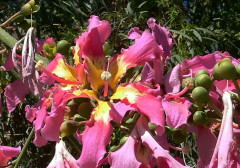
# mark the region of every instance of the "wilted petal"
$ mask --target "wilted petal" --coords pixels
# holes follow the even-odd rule
[[[41,136],[43,135],[41,135],[39,130],[37,131],[35,131],[35,137],[33,141],[34,144],[38,147],[40,147],[46,145],[48,141]]]
[[[64,142],[62,140],[58,143],[56,143],[55,152],[55,153],[54,157],[50,163],[47,167],[48,168],[79,168],[79,166],[77,164],[76,160],[68,151]]]
[[[7,165],[9,160],[12,159],[12,158],[18,156],[21,151],[21,147],[14,147],[4,146],[0,146],[0,165]]]
[[[167,125],[171,127],[172,128],[176,128],[184,124],[187,124],[187,120],[191,113],[189,110],[190,107],[192,103],[185,98],[181,98],[179,97],[172,100],[167,97],[165,97],[162,101],[162,105],[164,110],[166,114],[166,119]]]
[[[23,83],[22,80],[17,80],[12,83],[9,84],[5,89],[4,95],[6,96],[6,100],[8,111],[11,112],[15,110],[16,105],[24,101],[25,97],[30,91],[27,83]]]

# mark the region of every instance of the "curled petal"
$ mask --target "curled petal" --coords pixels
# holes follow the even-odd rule
[[[180,70],[180,66],[179,64],[177,65],[170,71],[164,76],[164,85],[167,93],[178,93],[180,91],[181,83]]]
[[[94,28],[98,28],[97,29],[101,38],[102,43],[104,43],[110,35],[111,33],[111,28],[112,30],[110,23],[108,21],[104,20],[101,21],[98,16],[92,15],[88,21],[89,22],[88,31],[90,31]]]
[[[156,24],[155,21],[157,21],[153,18],[150,18],[147,22],[148,25],[152,30],[153,37],[155,38],[159,46],[162,46],[163,52],[163,58],[164,56],[163,60],[165,60],[165,59],[170,57],[171,53],[172,43],[172,38],[170,37],[170,33],[165,27],[161,27],[161,26]]]

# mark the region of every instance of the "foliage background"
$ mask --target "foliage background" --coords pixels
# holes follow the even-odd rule
[[[119,53],[122,48],[126,48],[131,42],[127,37],[128,31],[133,27],[140,27],[143,31],[147,26],[146,21],[151,17],[155,18],[159,24],[168,28],[174,40],[174,44],[171,59],[168,64],[168,69],[170,69],[176,64],[185,59],[191,58],[196,55],[204,55],[217,50],[222,51],[228,51],[233,57],[240,58],[240,0],[231,1],[219,0],[160,0],[98,0],[39,0],[40,10],[32,16],[37,23],[37,38],[54,37],[57,41],[64,39],[74,44],[74,38],[78,37],[87,28],[87,21],[90,15],[98,15],[102,19],[108,20],[114,29],[109,40],[111,47],[114,48],[113,53]],[[2,100],[3,106],[3,111],[0,120],[0,144],[3,145],[17,146],[22,144],[25,140],[30,129],[31,125],[24,117],[24,108],[26,104],[33,104],[35,100],[31,96],[26,99],[27,101],[16,108],[15,112],[8,114],[4,100]],[[22,167],[46,167],[53,155],[54,151],[54,143],[50,143],[46,146],[39,149],[31,145],[27,154],[22,163]],[[2,23],[19,10],[26,0],[6,0],[0,2],[0,23]],[[0,73],[0,91],[3,91],[7,84],[15,80],[11,72],[4,72],[1,68]],[[19,39],[24,35],[25,31],[20,28],[7,31],[17,39]],[[188,164],[194,166],[197,159],[193,153],[188,156]],[[8,50],[0,55],[0,64],[2,65],[10,51]],[[190,137],[189,141],[194,150],[194,145]],[[0,49],[5,49],[4,45],[0,43]]]

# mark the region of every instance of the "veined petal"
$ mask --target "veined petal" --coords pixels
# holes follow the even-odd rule
[[[106,153],[106,146],[109,144],[111,135],[113,130],[112,126],[109,121],[107,124],[105,121],[101,120],[97,120],[92,124],[94,125],[86,125],[86,127],[83,133],[82,134],[81,140],[83,145],[82,152],[80,157],[77,161],[79,167],[85,168],[94,168],[98,167],[100,162],[103,158],[105,153]]]
[[[90,31],[94,28],[98,28],[97,29],[101,38],[102,43],[104,43],[110,35],[111,33],[112,28],[111,27],[110,23],[108,21],[104,20],[101,21],[98,16],[92,15],[88,21],[89,22],[88,31]]]
[[[187,120],[191,113],[189,110],[190,107],[192,103],[186,99],[184,98],[176,98],[173,100],[167,98],[169,97],[165,97],[162,101],[162,105],[164,110],[166,114],[166,121],[167,125],[171,127],[172,128],[176,128],[184,124],[187,124]]]
[[[26,95],[30,92],[29,87],[26,81],[24,84],[20,79],[15,81],[14,82],[9,84],[5,89],[4,95],[6,96],[6,100],[8,111],[11,112],[15,110],[16,105],[24,101]]]
[[[12,55],[9,55],[7,58],[7,59],[4,65],[1,66],[2,69],[6,71],[8,71],[14,68],[14,65],[12,59]]]
[[[71,84],[81,84],[81,82],[77,80],[76,74],[76,70],[75,68],[71,66],[66,64],[66,62],[61,54],[57,54],[55,58],[53,60],[46,68],[47,69],[43,71],[46,73],[56,80],[60,82]]]
[[[133,29],[132,27],[128,33],[128,38],[134,40],[141,37],[142,33],[141,29],[140,31],[138,27],[133,27]]]
[[[181,85],[180,69],[180,65],[179,64],[177,65],[170,71],[164,76],[164,83],[165,89],[167,93],[178,93],[180,91]]]

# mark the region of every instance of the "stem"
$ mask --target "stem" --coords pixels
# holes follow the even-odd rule
[[[19,165],[22,158],[27,150],[28,147],[31,142],[32,139],[34,134],[34,129],[33,127],[25,143],[21,152],[18,157],[17,156],[16,162],[14,166],[14,168],[17,168]]]
[[[237,80],[234,79],[232,80],[237,91],[238,97],[239,99],[240,97],[240,90]]]
[[[214,111],[218,116],[222,117],[222,114],[212,102],[210,99],[208,102],[208,104]]]
[[[7,46],[10,48],[13,48],[15,44],[17,41],[17,40],[4,30],[0,27],[0,41],[1,41]]]
[[[71,144],[76,150],[80,155],[81,152],[81,146],[75,138],[76,137],[70,136],[66,136],[68,137],[65,137]]]
[[[22,13],[20,11],[18,12],[13,15],[3,23],[0,25],[0,27],[6,27],[9,23],[10,25],[11,21],[19,15]]]

